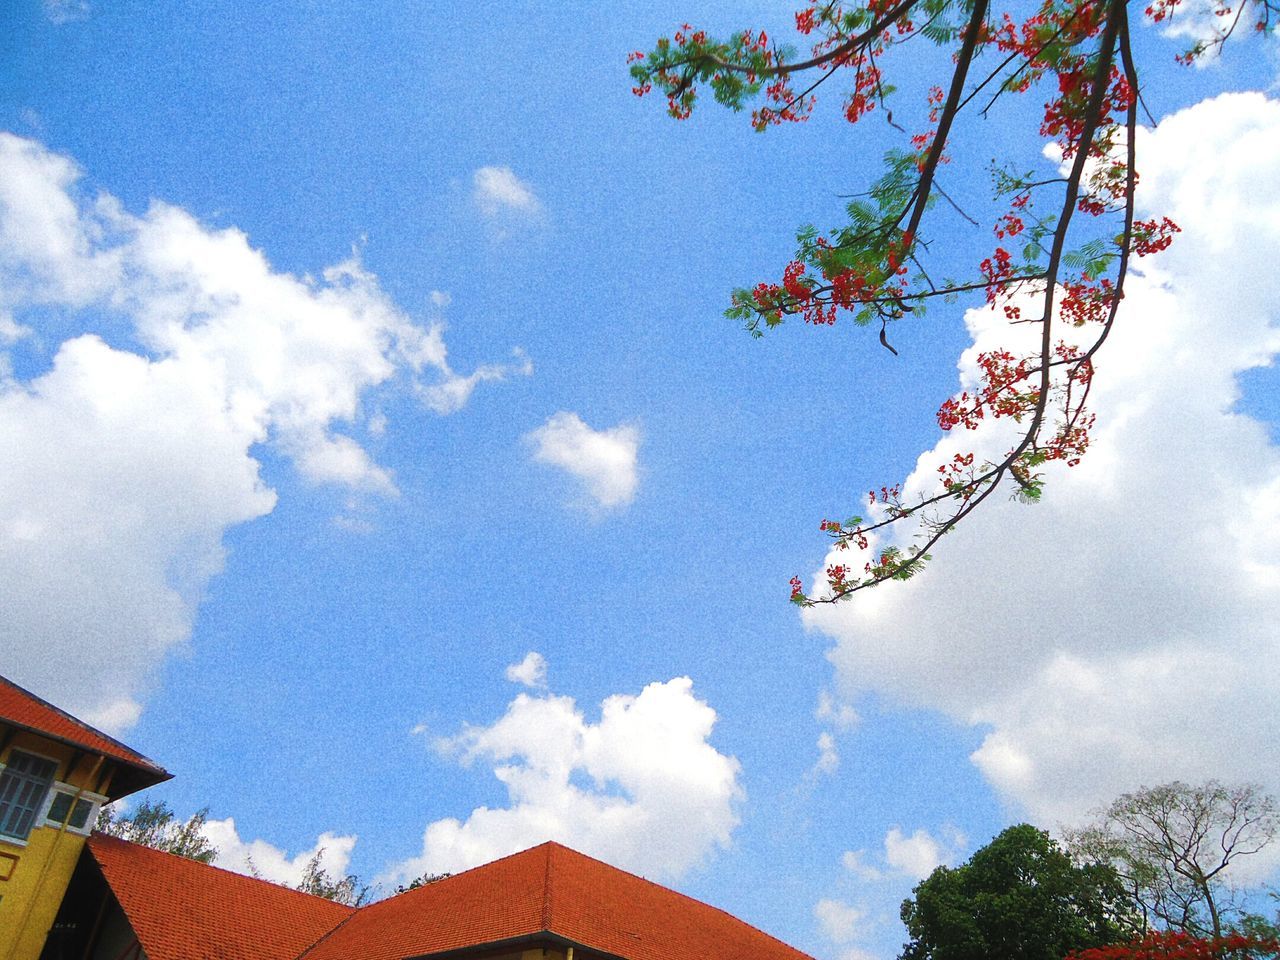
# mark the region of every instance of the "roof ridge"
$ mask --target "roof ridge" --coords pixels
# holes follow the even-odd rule
[[[167,773],[167,771],[157,763],[128,745],[21,686],[8,677],[0,676],[0,681],[27,697],[92,734],[100,737],[158,771]],[[6,722],[11,722],[24,727],[28,726],[19,721],[6,719]],[[64,739],[53,734],[53,739]]]
[[[696,905],[716,912],[743,926],[747,927],[793,952],[805,957],[810,956],[799,949],[736,915],[726,910],[637,874],[553,841],[548,841],[548,846],[555,846],[579,857],[600,864],[609,869],[629,876],[665,893],[673,895]]]
[[[353,907],[350,912],[313,942],[301,950],[294,960],[302,960],[322,943],[337,932],[365,908],[374,904],[366,904],[361,906]]]
[[[551,841],[544,842],[486,861],[456,872],[450,872],[431,883],[397,892],[381,899],[361,906],[354,909],[363,910],[376,905],[390,902],[407,896],[414,895],[428,887],[434,887],[438,884],[448,884],[475,871],[483,870],[501,862],[531,855],[543,847],[558,845]]]
[[[90,834],[89,838],[91,851],[94,844],[117,844],[148,851],[151,854],[166,857],[253,882],[265,884],[310,900],[326,902],[347,909],[353,914],[358,908],[303,891],[262,877],[246,874],[210,863],[205,862],[99,831],[95,829]]]
[[[544,873],[542,916],[542,926],[544,930],[549,931],[551,927],[552,895],[552,854],[556,845],[552,840],[543,844],[546,849],[546,861]]]

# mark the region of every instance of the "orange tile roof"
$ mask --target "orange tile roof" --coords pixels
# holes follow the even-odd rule
[[[171,775],[154,762],[111,737],[65,712],[7,679],[0,676],[0,721],[24,728],[82,749],[105,755],[129,765],[134,770],[127,779],[130,790],[111,790],[113,799],[126,793],[169,779]]]
[[[780,960],[812,960],[808,956],[726,912],[558,845],[548,844],[551,869],[548,876],[549,930],[587,947],[635,960]]]
[[[305,949],[353,913],[355,909],[331,901],[99,833],[93,833],[87,845],[140,942],[148,960],[293,960]]]
[[[562,939],[592,951],[635,960],[811,960],[808,956],[723,911],[556,844],[545,844],[360,909],[303,955],[303,960],[398,960],[522,938]]]
[[[812,960],[802,953],[725,912],[552,842],[357,909],[95,832],[87,845],[133,928],[149,960],[403,960],[518,941],[570,943],[589,953],[639,960]]]

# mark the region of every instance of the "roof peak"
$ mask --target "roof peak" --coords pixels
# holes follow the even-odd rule
[[[171,774],[156,763],[126,744],[35,694],[6,677],[0,676],[0,722],[76,749],[103,756],[116,762],[106,792],[112,800],[171,778]]]
[[[0,683],[9,687],[18,693],[33,701],[87,732],[107,742],[132,756],[135,762],[149,766],[158,771],[165,772],[162,767],[120,740],[90,724],[20,685],[8,677],[0,676]],[[9,719],[0,714],[0,720]],[[16,719],[12,721],[27,726]]]

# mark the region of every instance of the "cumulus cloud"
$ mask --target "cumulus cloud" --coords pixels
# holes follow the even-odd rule
[[[1210,0],[1183,0],[1171,16],[1163,22],[1160,32],[1167,38],[1187,41],[1183,48],[1189,48],[1202,43],[1208,45],[1213,41],[1221,39],[1231,26],[1233,18],[1222,16],[1223,5]],[[1215,63],[1221,54],[1222,45],[1210,46],[1194,62],[1196,69],[1203,69]],[[1246,10],[1243,15],[1246,22],[1242,26],[1249,25],[1251,15],[1256,16],[1253,10]]]
[[[858,879],[867,882],[882,881],[896,873],[919,880],[928,876],[937,866],[953,862],[957,859],[967,843],[967,838],[955,827],[949,825],[942,827],[940,839],[921,827],[908,836],[899,826],[888,829],[883,842],[883,867],[869,862],[867,850],[850,850],[842,853],[841,862],[845,870]]]
[[[858,906],[834,899],[825,898],[818,901],[813,912],[825,937],[838,944],[848,943],[859,936],[867,912]]]
[[[864,907],[833,898],[823,898],[816,903],[813,912],[823,936],[841,949],[838,954],[839,960],[878,960],[877,956],[853,942],[864,938],[876,924],[868,919],[868,912]]]
[[[208,820],[204,825],[204,834],[218,851],[213,862],[219,867],[248,875],[254,875],[275,883],[296,887],[304,878],[308,864],[319,854],[319,868],[333,878],[340,879],[346,875],[353,849],[357,839],[356,835],[340,835],[329,832],[322,833],[311,848],[300,852],[291,857],[283,850],[261,839],[246,842],[240,837],[233,817],[222,820]]]
[[[820,690],[817,706],[814,713],[815,719],[841,730],[847,730],[857,726],[860,720],[858,713],[850,704],[841,701],[828,690]]]
[[[877,881],[883,879],[884,875],[879,868],[867,862],[865,849],[855,851],[845,851],[841,857],[842,866],[856,878],[866,881]]]
[[[988,731],[972,760],[1001,795],[1040,823],[1073,822],[1126,789],[1175,779],[1259,781],[1280,790],[1280,672],[1280,633],[1280,454],[1265,425],[1239,411],[1241,372],[1271,364],[1280,347],[1280,272],[1280,104],[1259,94],[1228,94],[1177,113],[1139,139],[1140,208],[1178,221],[1183,231],[1171,249],[1153,261],[1139,261],[1111,341],[1099,356],[1091,401],[1098,416],[1093,445],[1079,468],[1051,473],[1045,501],[1035,507],[992,502],[945,539],[929,572],[909,582],[888,584],[843,606],[806,611],[805,621],[836,640],[830,655],[842,692],[874,690],[904,706],[931,709]],[[962,383],[975,381],[977,354],[1019,335],[988,310],[972,310],[965,317],[974,342],[959,361]],[[988,425],[975,434],[947,436],[921,458],[906,487],[920,490],[936,484],[935,466],[963,449],[999,446]]]
[[[448,414],[456,412],[464,407],[479,384],[486,382],[500,382],[513,375],[530,376],[533,372],[533,365],[523,351],[517,348],[513,351],[513,361],[505,364],[486,364],[478,366],[470,375],[462,376],[451,372],[436,383],[418,385],[418,392],[427,407],[438,414]]]
[[[537,223],[543,220],[545,213],[543,205],[529,184],[522,180],[507,166],[484,166],[476,170],[473,176],[472,199],[483,218],[496,238],[503,239],[517,226]]]
[[[0,633],[9,638],[5,672],[76,712],[117,732],[137,718],[148,674],[164,653],[188,638],[199,597],[223,564],[223,533],[272,511],[277,496],[261,479],[254,448],[264,444],[291,461],[303,479],[378,494],[395,494],[394,477],[371,459],[355,433],[364,397],[398,379],[425,391],[472,379],[449,367],[441,326],[416,323],[397,307],[354,256],[324,271],[318,280],[278,272],[238,229],[210,229],[179,208],[156,202],[142,215],[129,214],[111,195],[88,193],[75,162],[32,141],[0,133],[0,459],[0,572],[7,600],[0,607]],[[15,378],[11,357],[20,348],[36,373]],[[46,329],[84,331],[59,343],[45,343]]]
[[[966,842],[964,835],[952,828],[946,828],[942,841],[936,838],[923,828],[915,830],[911,835],[905,835],[900,828],[894,827],[887,832],[884,841],[885,862],[891,869],[919,880],[929,876],[937,866],[954,861]]]
[[[46,17],[53,23],[57,25],[88,19],[91,9],[87,0],[43,0],[43,9]]]
[[[427,872],[456,872],[552,839],[624,868],[657,878],[675,879],[727,844],[739,820],[737,808],[743,798],[738,760],[717,751],[708,740],[717,716],[713,709],[694,695],[691,679],[683,677],[649,684],[637,695],[614,695],[603,701],[598,722],[589,721],[571,697],[520,693],[493,725],[467,728],[439,745],[467,764],[488,765],[507,793],[508,806],[475,808],[464,820],[446,818],[426,826],[421,854],[392,867],[385,879],[392,882]]]
[[[819,755],[814,767],[814,773],[833,774],[839,767],[839,754],[833,735],[825,731],[818,736],[817,745]]]
[[[630,504],[634,498],[638,483],[638,451],[640,436],[638,428],[631,425],[621,425],[609,429],[593,430],[575,412],[557,412],[541,426],[526,435],[526,441],[534,446],[534,460],[561,468],[575,477],[598,508],[615,508]]]
[[[541,654],[535,651],[530,651],[520,662],[507,666],[505,676],[508,681],[534,688],[545,688],[547,673],[547,661]]]

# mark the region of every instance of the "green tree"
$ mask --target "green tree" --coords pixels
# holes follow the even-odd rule
[[[1257,939],[1268,940],[1280,943],[1280,909],[1276,909],[1270,920],[1262,913],[1247,911],[1242,912],[1238,921],[1232,925],[1235,931]],[[1267,893],[1268,898],[1280,907],[1280,892],[1272,890]]]
[[[1227,786],[1213,779],[1199,786],[1177,781],[1122,795],[1105,810],[1095,824],[1069,834],[1069,843],[1078,859],[1110,863],[1124,880],[1149,923],[1199,936],[1222,937],[1239,916],[1231,900],[1228,869],[1234,861],[1258,852],[1272,842],[1280,830],[1280,813],[1275,800],[1253,785]]]
[[[95,827],[99,832],[208,864],[217,856],[217,850],[203,833],[209,809],[202,808],[185,821],[180,821],[164,801],[156,802],[144,801],[130,814],[118,814],[106,806],[100,811]]]
[[[395,892],[398,895],[447,878],[451,876],[450,872],[434,873],[428,871],[410,881],[407,885],[403,884],[397,885]]]
[[[299,891],[352,906],[361,906],[371,900],[371,887],[366,884],[361,884],[358,876],[353,874],[334,878],[320,865],[326,848],[320,847],[308,862],[302,880],[295,886]]]
[[[1097,863],[1079,865],[1045,832],[1025,823],[1007,828],[958,868],[939,867],[915,888],[913,897],[903,902],[901,915],[910,937],[901,954],[902,960],[1058,960],[1073,952],[1126,939],[1135,927],[1131,902],[1113,867]]]
[[[203,833],[210,808],[202,808],[185,821],[180,821],[166,802],[143,801],[131,814],[118,814],[109,808],[102,808],[95,826],[96,831],[211,865],[219,851]],[[357,875],[331,876],[321,865],[325,848],[320,848],[307,864],[302,878],[295,888],[306,893],[354,906],[362,905],[371,899],[371,886],[361,883]],[[259,879],[264,879],[250,858],[248,866],[250,874]]]

